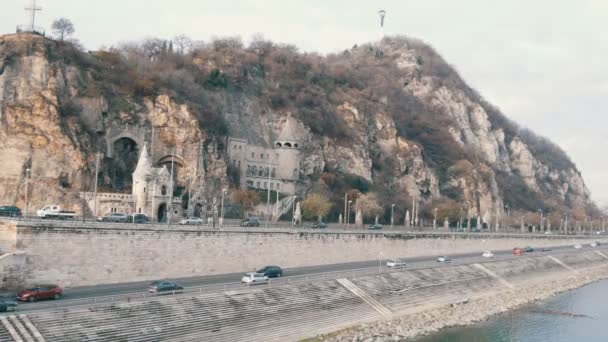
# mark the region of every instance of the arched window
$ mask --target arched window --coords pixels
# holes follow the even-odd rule
[[[277,142],[276,145],[276,147],[282,147],[282,144],[279,142]]]
[[[161,194],[162,196],[166,196],[167,190],[166,186],[163,185],[161,188]]]
[[[295,142],[293,146],[295,147],[293,148],[298,148],[298,144],[296,143]]]
[[[291,143],[287,142],[283,145],[286,147],[292,148],[290,147],[292,147]]]

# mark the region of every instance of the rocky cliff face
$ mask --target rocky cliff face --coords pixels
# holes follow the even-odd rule
[[[245,48],[237,43],[227,44],[217,43],[183,56],[161,55],[147,61],[146,74],[139,73],[127,55],[116,52],[85,54],[36,36],[26,35],[0,36],[0,155],[4,166],[0,175],[0,200],[23,206],[26,169],[32,168],[33,207],[53,200],[78,209],[78,191],[85,187],[89,190],[94,171],[95,152],[108,154],[111,127],[138,127],[140,133],[132,139],[149,140],[155,133],[160,145],[182,147],[178,181],[184,186],[193,179],[201,186],[212,183],[219,187],[226,183],[226,165],[221,143],[227,135],[242,138],[257,144],[268,144],[279,136],[301,142],[303,189],[319,185],[328,192],[336,192],[336,203],[352,187],[383,194],[382,199],[390,203],[409,203],[412,197],[428,203],[448,198],[467,205],[473,215],[502,211],[505,206],[530,210],[539,208],[584,207],[590,203],[589,193],[578,170],[559,148],[518,128],[465,84],[451,68],[429,47],[417,41],[403,38],[390,38],[376,44],[358,47],[327,57],[299,54],[290,47],[278,47],[267,41]],[[112,187],[113,161],[107,160],[103,184]],[[119,91],[126,83],[132,84],[133,91]]]

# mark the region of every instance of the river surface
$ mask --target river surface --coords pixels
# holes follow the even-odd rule
[[[567,292],[534,304],[528,305],[520,309],[496,316],[487,321],[468,327],[446,329],[438,333],[416,340],[416,342],[543,342],[608,342],[608,280],[587,285],[574,291]],[[574,317],[567,314],[584,315],[579,317]]]

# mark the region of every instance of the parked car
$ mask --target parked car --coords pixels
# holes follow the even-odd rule
[[[534,252],[534,248],[530,246],[526,246],[528,247],[525,247],[524,252],[529,253]]]
[[[539,250],[542,252],[546,252],[551,251],[551,248],[547,247],[544,247]]]
[[[369,230],[380,230],[384,227],[380,224],[373,224],[369,226]]]
[[[21,210],[20,208],[13,206],[0,206],[0,216],[9,217],[19,217],[22,215]]]
[[[10,298],[6,298],[0,297],[0,312],[11,312],[16,311],[17,307],[17,302],[14,300]]]
[[[109,222],[124,223],[128,222],[128,215],[124,213],[109,213],[100,218],[98,218],[98,221],[105,222]]]
[[[405,260],[403,259],[394,259],[386,262],[386,266],[389,267],[403,267],[407,266],[407,264]]]
[[[240,222],[240,226],[243,227],[258,227],[260,226],[260,222],[258,218],[256,217],[251,217],[244,219]]]
[[[327,224],[324,222],[318,222],[311,225],[312,230],[313,229],[325,229],[327,228]]]
[[[127,223],[144,224],[149,222],[149,221],[148,217],[144,214],[135,214],[133,215],[129,215],[127,218]]]
[[[490,251],[484,251],[482,255],[482,257],[486,258],[490,258],[494,257],[494,254]]]
[[[22,290],[17,293],[17,300],[33,302],[41,299],[58,299],[62,297],[63,293],[63,289],[57,285],[48,284],[46,285],[39,285]]]
[[[43,219],[54,219],[52,218],[61,219],[72,219],[76,216],[74,211],[69,211],[63,210],[63,208],[57,205],[46,205],[36,212],[37,216]]]
[[[448,256],[440,256],[437,258],[437,262],[450,262],[453,260]]]
[[[597,247],[601,244],[597,241],[595,241],[591,243],[590,246],[591,247]]]
[[[256,273],[260,273],[270,278],[281,277],[283,274],[283,270],[278,266],[266,266],[256,271],[258,272]]]
[[[243,275],[241,282],[250,285],[263,284],[268,283],[268,277],[261,273],[251,272]]]
[[[513,247],[512,254],[515,255],[522,255],[524,252],[524,250],[520,248],[516,247],[514,249]]]
[[[580,244],[578,244],[574,245],[575,250],[576,249],[580,249],[584,247]]]
[[[168,280],[160,280],[158,281],[154,281],[149,285],[148,292],[151,293],[174,292],[181,292],[184,288],[176,283],[176,282]]]
[[[190,217],[188,218],[183,219],[180,221],[180,225],[201,225],[203,224],[203,220],[201,218],[197,217]]]

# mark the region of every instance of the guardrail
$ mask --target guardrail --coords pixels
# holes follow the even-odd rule
[[[454,266],[459,266],[477,263],[489,263],[501,261],[543,257],[551,254],[555,256],[580,252],[581,250],[564,250],[555,251],[538,251],[533,254],[515,256],[510,254],[500,254],[488,259],[479,256],[458,258],[446,263],[434,261],[417,262],[398,267],[389,267],[385,266],[386,259],[378,260],[378,266],[347,270],[307,274],[269,279],[268,283],[256,285],[245,285],[239,282],[233,282],[205,285],[186,287],[182,290],[156,294],[152,294],[145,292],[134,292],[122,294],[89,297],[83,298],[31,303],[23,303],[21,312],[37,311],[47,309],[58,309],[64,307],[94,307],[98,305],[125,303],[169,296],[184,296],[208,293],[220,293],[241,290],[248,290],[254,287],[273,287],[303,284],[318,281],[324,281],[342,278],[351,278],[397,272],[443,267],[447,265]],[[593,249],[601,249],[605,251],[606,247]]]

